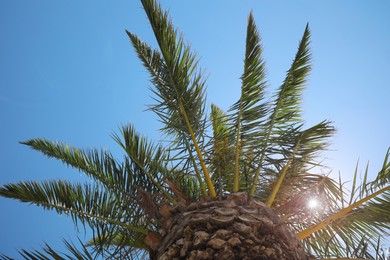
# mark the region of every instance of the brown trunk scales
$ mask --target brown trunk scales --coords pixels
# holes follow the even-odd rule
[[[158,231],[149,233],[145,240],[150,249],[150,259],[166,260],[175,259],[237,259],[242,260],[247,259],[304,260],[315,259],[304,252],[304,248],[293,231],[271,210],[262,203],[256,201],[243,192],[220,197],[211,201],[192,202],[188,205],[180,205],[169,209],[161,210],[160,214],[164,217],[163,225]]]

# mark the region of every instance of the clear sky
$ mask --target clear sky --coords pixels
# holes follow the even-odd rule
[[[38,1],[0,0],[0,131],[1,135],[0,156],[0,184],[25,180],[67,179],[85,181],[80,174],[56,161],[50,160],[18,143],[33,137],[42,137],[65,142],[78,147],[99,147],[119,151],[110,135],[120,125],[132,122],[139,131],[159,141],[158,124],[152,112],[144,112],[146,104],[152,103],[147,74],[136,57],[125,33],[125,29],[138,34],[143,39],[154,44],[150,27],[138,1],[130,0]],[[327,163],[336,175],[340,170],[344,180],[350,180],[359,157],[363,169],[369,159],[371,177],[380,167],[385,153],[390,144],[390,121],[389,108],[390,86],[390,1],[344,0],[300,0],[216,1],[163,0],[162,5],[170,9],[174,21],[199,55],[201,64],[208,74],[208,100],[226,109],[238,98],[242,70],[247,16],[252,9],[262,36],[270,83],[273,88],[279,87],[294,56],[305,26],[309,22],[312,33],[313,70],[304,96],[303,109],[308,126],[326,119],[333,120],[339,132],[332,140],[331,152],[326,153]],[[75,239],[72,219],[25,204],[0,198],[0,252],[16,257],[16,248],[38,248],[45,241],[57,248],[62,237]]]

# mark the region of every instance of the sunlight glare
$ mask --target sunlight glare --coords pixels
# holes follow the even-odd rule
[[[314,209],[318,207],[319,206],[319,202],[315,199],[313,198],[308,201],[308,206],[310,209]]]

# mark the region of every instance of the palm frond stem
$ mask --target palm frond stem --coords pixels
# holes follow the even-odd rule
[[[207,191],[203,181],[202,180],[198,167],[194,164],[194,169],[197,179],[198,179],[201,191],[204,196],[207,196]],[[195,163],[194,155],[193,157],[192,149],[190,149],[190,146],[187,139],[185,142],[189,156],[193,163],[194,161]]]
[[[252,197],[254,196],[256,189],[257,182],[259,181],[260,173],[265,156],[266,152],[266,148],[267,148],[270,137],[270,135],[271,129],[269,129],[267,132],[265,140],[264,145],[259,163],[259,165],[255,173],[255,174],[249,195]],[[276,117],[275,113],[271,121],[270,128],[271,128],[272,128],[276,118]]]
[[[209,191],[209,195],[212,197],[216,197],[216,192],[212,181],[209,172],[207,168],[202,154],[197,141],[194,133],[185,110],[181,99],[179,99],[179,103],[180,109],[184,118],[193,143],[202,168],[206,183],[207,186]]]
[[[301,138],[299,138],[290,157],[288,161],[281,172],[276,184],[272,191],[271,195],[270,195],[266,205],[269,209],[272,205],[278,192],[285,177],[288,169],[290,166],[294,158],[300,144]]]
[[[241,121],[241,118],[240,116],[238,117],[237,128],[236,144],[235,159],[235,169],[233,187],[233,192],[238,192],[239,182],[239,163],[240,145],[241,126],[240,128]],[[240,105],[241,107],[241,104]]]

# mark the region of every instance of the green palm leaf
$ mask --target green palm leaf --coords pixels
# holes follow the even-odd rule
[[[298,50],[290,69],[288,70],[287,75],[277,94],[269,117],[265,125],[265,135],[263,143],[259,144],[261,146],[257,171],[254,175],[254,181],[249,195],[254,195],[267,151],[268,153],[272,147],[274,153],[276,149],[283,152],[284,149],[292,149],[295,145],[297,136],[299,135],[299,125],[301,122],[299,105],[301,100],[302,91],[307,77],[310,70],[310,55],[309,46],[310,34],[309,27],[307,26],[300,42]]]
[[[113,251],[112,254],[110,251],[106,252],[100,257],[92,248],[93,244],[89,245],[85,245],[79,240],[79,244],[77,245],[64,239],[63,242],[66,248],[66,252],[61,252],[53,248],[47,243],[39,250],[34,249],[30,251],[23,249],[19,251],[20,257],[26,260],[49,260],[53,259],[60,260],[71,260],[76,259],[81,260],[106,259],[114,259],[120,257],[120,259],[143,259],[147,256],[146,252],[142,250],[132,249],[123,250],[115,255]],[[5,255],[0,255],[0,259],[7,260],[14,260],[14,258],[11,258]]]
[[[261,128],[264,118],[267,112],[267,106],[262,101],[264,97],[264,90],[266,86],[265,75],[265,63],[262,58],[262,48],[260,44],[260,38],[252,13],[251,13],[248,20],[245,57],[244,62],[244,72],[241,78],[242,82],[241,95],[239,100],[231,107],[229,112],[232,116],[232,126],[235,133],[235,172],[232,191],[236,193],[239,189],[240,160],[247,161],[252,154],[253,149],[261,142],[262,133]]]
[[[167,162],[169,158],[169,154],[161,146],[157,146],[150,142],[144,137],[139,135],[133,126],[129,125],[127,126],[123,126],[120,132],[121,135],[114,134],[113,137],[116,142],[123,148],[127,156],[124,158],[127,171],[125,172],[130,173],[125,175],[135,179],[132,182],[146,190],[150,191],[150,193],[161,193],[169,200],[173,203],[177,203],[161,184],[161,178],[168,178],[168,173],[169,169]]]
[[[211,168],[213,172],[213,179],[216,184],[217,189],[219,194],[221,194],[225,191],[229,191],[231,190],[234,177],[234,150],[232,130],[229,126],[229,119],[227,115],[218,107],[212,103],[210,117],[213,131],[213,135],[209,151]]]
[[[33,139],[23,143],[34,149],[39,151],[49,157],[59,159],[64,163],[77,169],[83,172],[88,176],[94,179],[97,183],[102,185],[109,191],[117,196],[119,200],[125,201],[129,203],[137,204],[137,187],[143,187],[148,189],[152,193],[159,194],[162,188],[159,182],[162,177],[161,173],[164,168],[163,162],[165,155],[161,147],[156,147],[151,144],[148,144],[146,139],[140,137],[135,132],[130,136],[128,135],[124,136],[128,145],[133,146],[125,148],[129,151],[133,149],[133,153],[131,157],[124,157],[124,162],[120,163],[109,153],[104,151],[92,150],[84,150],[72,147],[59,142],[54,142],[43,139]],[[162,194],[168,199],[172,201],[172,197],[166,192]],[[118,142],[120,137],[115,135]],[[122,133],[126,134],[126,127]]]
[[[81,223],[84,227],[87,223],[97,236],[103,238],[99,248],[109,245],[117,230],[127,231],[127,234],[131,237],[148,234],[148,227],[152,224],[150,220],[142,218],[142,210],[136,202],[122,201],[118,201],[118,197],[111,193],[95,185],[83,184],[72,184],[66,181],[56,180],[58,181],[30,182],[22,182],[15,184],[8,184],[0,188],[0,196],[10,198],[17,199],[23,202],[28,202],[42,207],[48,210],[54,210],[59,214],[70,215],[76,227]]]
[[[204,178],[211,196],[215,197],[216,193],[208,170],[205,163],[204,156],[201,151],[203,141],[202,138],[204,132],[205,122],[204,109],[205,105],[204,94],[204,88],[205,82],[201,73],[197,71],[197,63],[195,55],[191,52],[190,48],[184,44],[184,40],[173,27],[167,12],[163,12],[158,4],[153,0],[143,0],[142,3],[158,43],[161,53],[157,51],[152,51],[151,48],[139,40],[135,35],[128,33],[129,36],[140,58],[151,73],[152,81],[156,88],[155,93],[159,99],[157,105],[150,107],[160,118],[165,125],[164,131],[174,137],[175,141],[191,154],[193,146],[197,156],[190,156],[193,160],[193,166],[197,169],[199,164]],[[188,140],[191,140],[191,145],[188,144]]]
[[[55,158],[72,167],[84,173],[106,187],[120,193],[129,193],[131,189],[131,179],[128,179],[124,171],[123,166],[117,162],[109,152],[104,151],[100,151],[96,149],[90,150],[84,150],[69,146],[60,142],[56,142],[45,139],[32,139],[21,143],[30,147],[35,150],[39,151],[50,158]]]
[[[319,152],[325,150],[328,144],[327,139],[334,134],[334,129],[326,120],[312,127],[300,132],[294,145],[293,152],[289,155],[290,157],[285,164],[283,159],[278,161],[273,159],[273,167],[276,167],[275,171],[273,175],[275,179],[272,190],[268,198],[266,206],[271,207],[273,204],[277,194],[283,185],[288,187],[291,179],[286,185],[284,179],[288,177],[288,178],[301,175],[304,176],[309,165],[319,166],[318,164],[314,164],[313,159]],[[287,192],[292,194],[295,192]]]
[[[86,247],[86,246],[82,244],[79,239],[80,245],[76,246],[75,244],[64,239],[63,242],[68,252],[69,253],[63,253],[59,252],[46,243],[44,247],[42,247],[41,251],[37,250],[28,251],[24,249],[18,252],[22,258],[28,260],[48,260],[53,259],[60,260],[64,260],[69,259],[67,260],[75,259],[84,260],[88,260],[97,259],[93,252]],[[8,260],[12,260],[13,258],[8,257],[4,255],[0,255],[0,259]]]
[[[67,181],[57,180],[55,181],[31,182],[20,182],[16,184],[7,184],[0,188],[0,195],[4,197],[20,200],[22,202],[29,202],[49,210],[55,210],[60,214],[70,215],[76,226],[80,221],[83,225],[88,224],[92,227],[107,223],[108,224],[142,233],[148,232],[144,229],[125,223],[131,219],[127,211],[131,212],[133,208],[126,209],[117,199],[115,195],[104,190],[95,185],[83,184],[72,184]]]
[[[329,144],[329,138],[333,136],[335,132],[335,128],[332,126],[331,122],[325,120],[309,128],[302,131],[300,135],[300,143],[299,147],[297,151],[297,157],[307,164],[318,165],[314,160],[322,152],[328,148]]]
[[[390,147],[389,147],[386,154],[382,167],[381,171],[379,172],[377,178],[369,185],[372,187],[381,187],[386,184],[389,183],[390,179]]]

